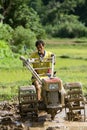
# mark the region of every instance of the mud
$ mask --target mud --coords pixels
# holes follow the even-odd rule
[[[44,111],[39,111],[38,120],[32,119],[30,114],[28,114],[25,116],[21,117],[19,111],[19,107],[18,102],[13,102],[3,101],[5,102],[0,102],[0,130],[87,130],[87,111],[86,114],[86,120],[84,123],[83,118],[83,112],[82,114],[82,118],[79,120],[75,121],[71,122],[73,121],[68,121],[65,113],[65,109],[60,113],[59,113],[55,116],[54,120],[51,120],[51,116],[49,115]],[[87,109],[87,104],[86,106],[86,111]]]

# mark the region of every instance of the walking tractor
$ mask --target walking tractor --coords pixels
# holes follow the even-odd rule
[[[59,79],[55,76],[54,75],[54,55],[48,59],[45,59],[45,61],[41,60],[41,61],[37,59],[26,59],[25,57],[21,56],[20,59],[21,59],[23,63],[32,74],[38,81],[41,85],[42,86],[41,89],[41,94],[43,101],[42,107],[39,106],[37,98],[37,94],[36,89],[34,85],[23,86],[19,87],[19,95],[18,93],[19,102],[20,114],[23,115],[28,114],[28,113],[32,115],[32,117],[38,117],[39,110],[44,110],[49,114],[51,114],[51,119],[54,119],[55,115],[59,112],[63,110],[62,109],[60,102],[59,89]],[[50,70],[52,70],[51,74],[47,73],[48,76],[45,78],[41,79],[39,74],[34,70],[36,69],[32,67],[32,63],[39,62],[49,62],[50,60],[51,66],[51,67],[46,69],[52,69]],[[44,68],[35,68],[38,69],[45,69],[47,68],[46,67]]]

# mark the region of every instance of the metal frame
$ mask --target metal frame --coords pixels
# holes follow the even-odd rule
[[[80,111],[79,115],[80,113],[81,115],[81,110],[84,110],[84,122],[85,120],[85,103],[83,94],[82,89],[82,84],[78,82],[76,83],[68,83],[64,85],[65,89],[67,92],[66,96],[65,97],[65,108],[66,116],[68,113],[68,118],[70,122],[72,120],[73,121],[75,116],[75,112],[78,111]],[[68,112],[67,110],[68,108]]]

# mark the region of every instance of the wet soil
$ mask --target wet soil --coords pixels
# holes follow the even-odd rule
[[[61,110],[63,111],[57,114],[56,115],[54,119],[55,120],[51,120],[51,116],[44,111],[39,111],[38,118],[37,122],[35,119],[32,120],[31,116],[27,114],[26,116],[21,117],[19,111],[19,106],[17,102],[13,102],[3,101],[5,102],[0,102],[0,130],[87,130],[87,112],[86,113],[86,119],[84,123],[83,117],[83,113],[82,111],[82,116],[80,120],[74,121],[68,121],[67,118],[65,111],[65,109]],[[87,111],[87,106],[86,104],[86,108],[85,110]]]

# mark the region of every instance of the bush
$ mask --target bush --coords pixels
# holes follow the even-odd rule
[[[66,23],[63,25],[62,23],[59,27],[58,30],[55,31],[55,35],[54,36],[62,37],[66,38],[67,37],[71,38],[75,38],[78,37],[76,38],[83,37],[87,36],[87,28],[81,23],[78,24],[78,23],[73,24],[75,23]]]
[[[12,57],[13,55],[13,54],[7,42],[3,41],[0,41],[0,59],[4,58],[5,57]]]
[[[30,49],[34,48],[34,44],[36,40],[36,37],[34,33],[29,29],[25,29],[24,27],[20,26],[19,26],[16,28],[15,29],[13,33],[12,41],[11,42],[11,46],[13,51],[19,53],[17,52],[21,53],[25,53],[26,49]]]
[[[0,23],[0,40],[10,41],[12,37],[12,34],[13,30],[8,24],[4,24]]]
[[[61,37],[65,38],[67,37],[68,38],[73,38],[78,37],[76,38],[83,37],[87,36],[87,29],[83,23],[79,22],[77,17],[72,15],[70,16],[65,16],[65,19],[64,17],[59,20],[61,21],[57,21],[59,22],[53,26],[51,25],[47,25],[46,28],[46,32],[52,36],[55,37],[60,37],[63,38]]]

